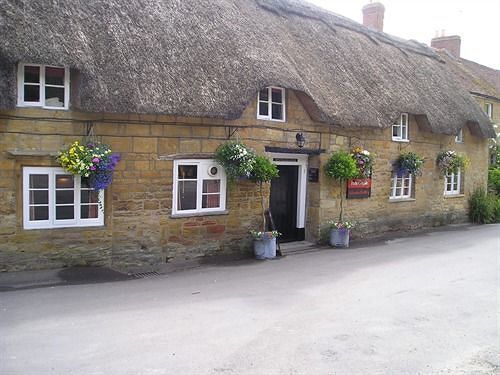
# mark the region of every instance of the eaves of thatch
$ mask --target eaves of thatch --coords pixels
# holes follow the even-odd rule
[[[434,133],[453,134],[467,123],[477,136],[488,137],[495,136],[491,124],[461,84],[452,78],[448,65],[431,49],[417,42],[404,40],[370,30],[355,22],[298,0],[119,0],[99,1],[77,0],[0,0],[0,108],[12,108],[15,104],[15,62],[28,62],[70,66],[78,81],[78,106],[81,110],[94,112],[147,113],[163,113],[187,116],[238,118],[260,88],[271,84],[296,90],[314,120],[346,127],[389,127],[400,112],[413,113]]]

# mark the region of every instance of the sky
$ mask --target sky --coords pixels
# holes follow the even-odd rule
[[[430,40],[436,36],[436,30],[441,35],[443,29],[445,35],[461,35],[461,57],[500,70],[500,0],[378,0],[385,6],[384,29],[386,33],[401,37],[405,39],[412,39],[430,45]],[[362,24],[362,7],[370,2],[370,0],[305,0],[309,2],[349,18]]]

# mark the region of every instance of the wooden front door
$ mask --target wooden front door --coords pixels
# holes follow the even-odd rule
[[[292,165],[278,165],[279,173],[279,178],[273,179],[271,183],[270,202],[270,208],[276,228],[283,235],[279,238],[281,242],[293,241],[300,240],[300,232],[297,228],[297,204],[298,182],[298,173],[299,167]]]

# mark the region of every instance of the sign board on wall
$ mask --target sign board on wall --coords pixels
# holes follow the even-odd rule
[[[372,178],[363,178],[361,179],[354,179],[348,180],[347,187],[347,199],[369,198],[371,195],[371,190]]]

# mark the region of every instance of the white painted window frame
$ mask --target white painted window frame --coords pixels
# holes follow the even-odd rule
[[[392,141],[401,142],[409,142],[409,114],[407,113],[401,113],[398,123],[392,125],[391,131]],[[394,136],[394,129],[397,129],[398,136]]]
[[[307,179],[308,163],[309,155],[284,153],[269,153],[268,155],[275,165],[283,165],[298,166],[298,176],[297,199],[297,220],[296,227],[300,229],[305,228],[306,216]]]
[[[58,110],[69,110],[70,88],[69,68],[68,67],[48,65],[24,63],[20,63],[18,66],[17,81],[18,79],[18,107],[40,107],[45,109]],[[64,68],[64,107],[45,106],[45,87],[63,87],[59,85],[49,85],[45,83],[45,68]],[[39,102],[24,102],[24,66],[30,66],[39,67],[40,71],[40,80],[39,84],[40,88],[40,98]]]
[[[485,112],[487,116],[491,119],[493,118],[493,104],[489,102],[486,102],[485,105]]]
[[[458,143],[464,143],[463,136],[463,130],[464,129],[460,128],[456,136],[455,137],[455,142]]]
[[[174,160],[173,183],[172,214],[178,216],[196,214],[207,214],[220,212],[224,212],[226,209],[226,201],[227,179],[224,168],[213,159],[181,159],[177,160]],[[179,182],[178,169],[179,165],[193,165],[198,167],[197,174],[197,186],[196,209],[192,210],[178,210],[178,180]],[[202,208],[203,184],[203,180],[211,180],[221,179],[220,188],[220,207],[212,208]],[[218,168],[218,172],[216,176],[210,176],[208,173],[209,169],[214,166]]]
[[[407,174],[402,176],[398,176],[394,171],[391,180],[391,185],[390,200],[411,199],[413,190],[413,174]],[[403,194],[405,187],[408,187],[408,194]],[[401,181],[401,186],[399,187],[397,186],[398,181]],[[400,194],[397,193],[400,192]]]
[[[274,86],[265,87],[268,91],[268,101],[262,100],[260,98],[260,89],[258,93],[257,104],[257,119],[264,120],[280,122],[286,122],[286,92],[285,88],[278,87]],[[282,119],[272,119],[272,104],[278,104],[282,105],[283,117]],[[272,100],[272,89],[281,90],[282,94],[282,103],[274,102]],[[268,104],[268,115],[260,115],[260,103],[262,102]]]
[[[23,227],[28,230],[33,229],[49,229],[73,227],[91,227],[104,225],[104,213],[102,207],[104,207],[104,194],[103,190],[99,190],[99,199],[102,205],[98,209],[98,217],[89,219],[80,219],[81,209],[81,180],[80,176],[74,176],[74,195],[75,218],[68,220],[55,220],[56,196],[55,175],[66,175],[73,176],[61,168],[55,167],[23,167]],[[48,175],[49,187],[48,189],[49,193],[48,199],[49,219],[41,221],[31,221],[29,215],[29,176],[32,174],[44,174]]]
[[[445,175],[444,182],[444,194],[445,196],[456,195],[460,195],[461,193],[462,175],[460,168],[456,173],[448,173]],[[456,186],[456,188],[453,187]]]

